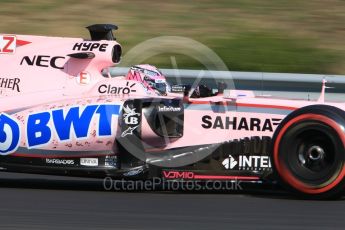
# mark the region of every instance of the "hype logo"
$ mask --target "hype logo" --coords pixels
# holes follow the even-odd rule
[[[7,155],[16,151],[19,145],[20,135],[20,129],[18,123],[9,116],[3,113],[0,116],[0,155]]]

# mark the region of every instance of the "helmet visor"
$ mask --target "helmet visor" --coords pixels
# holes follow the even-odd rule
[[[159,91],[160,93],[165,94],[167,93],[167,84],[165,83],[155,83],[155,89]]]

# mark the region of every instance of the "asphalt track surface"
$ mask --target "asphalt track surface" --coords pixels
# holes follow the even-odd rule
[[[269,191],[241,194],[213,193],[153,192],[127,192],[105,191],[103,187],[103,180],[31,175],[27,174],[20,174],[0,173],[0,229],[74,229],[94,230],[99,229],[249,229],[314,229],[345,229],[345,200],[329,201],[314,201],[298,200],[286,193]]]

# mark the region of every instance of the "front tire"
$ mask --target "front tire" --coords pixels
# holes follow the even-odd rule
[[[320,105],[311,105],[298,110],[292,113],[284,119],[277,129],[273,138],[273,162],[274,168],[278,175],[280,182],[286,187],[306,198],[317,199],[325,199],[336,198],[342,195],[345,188],[345,135],[344,131],[345,123],[345,113],[341,110],[332,106]]]

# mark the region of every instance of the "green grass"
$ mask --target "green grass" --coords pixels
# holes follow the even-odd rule
[[[293,0],[201,0],[195,1],[169,0],[162,2],[151,0],[142,1],[108,0],[87,1],[79,0],[46,0],[16,1],[0,0],[0,31],[4,33],[32,34],[79,37],[88,37],[87,31],[83,27],[96,23],[115,23],[121,28],[116,32],[119,42],[123,45],[124,53],[136,45],[148,39],[163,36],[178,36],[191,38],[207,46],[220,56],[229,69],[244,71],[288,72],[339,74],[345,74],[345,2],[341,0],[330,0],[326,1],[314,0],[307,1]],[[152,63],[160,67],[172,68],[171,58],[175,58],[178,67],[192,69],[206,67],[193,58],[177,53],[172,49],[143,61]]]

